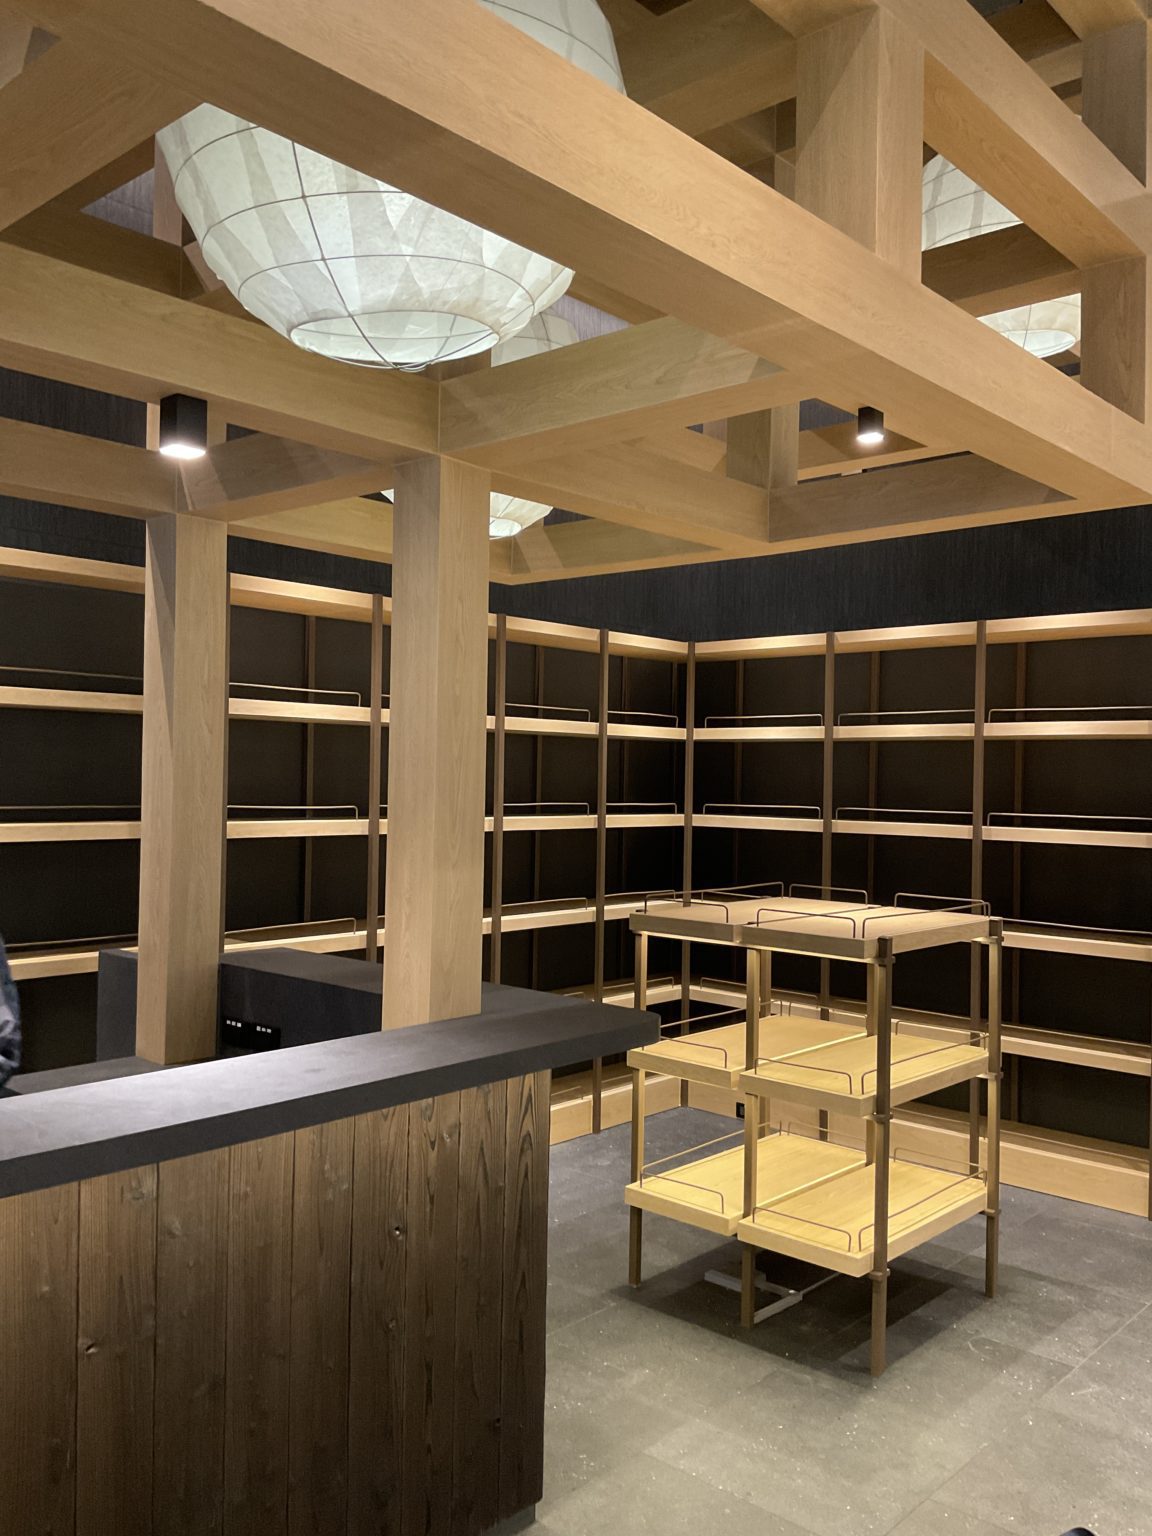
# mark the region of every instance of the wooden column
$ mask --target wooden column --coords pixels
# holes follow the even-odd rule
[[[487,473],[454,460],[432,457],[398,465],[395,487],[391,695],[383,1028],[396,1028],[479,1012],[482,962],[489,484]]]
[[[923,53],[918,43],[884,10],[860,11],[798,40],[796,201],[918,280],[920,272],[923,141]]]
[[[1149,346],[1149,316],[1152,309],[1152,273],[1147,255],[1139,255],[1084,270],[1082,277],[1083,318],[1081,380],[1085,387],[1138,419],[1146,421],[1152,398],[1152,358]],[[1088,36],[1084,41],[1083,120],[1141,182],[1147,184],[1150,168],[1152,45],[1147,22],[1137,21]]]
[[[147,526],[141,819],[140,931],[136,1053],[159,1063],[183,1062],[214,1056],[216,1048],[218,971],[223,929],[223,859],[226,830],[226,768],[228,669],[227,527],[223,524],[174,513],[150,520]]]

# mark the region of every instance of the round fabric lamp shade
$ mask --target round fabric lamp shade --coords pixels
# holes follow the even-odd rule
[[[199,241],[205,262],[248,311],[306,350],[361,365],[412,370],[490,349],[513,335],[568,290],[571,270],[395,188],[210,105],[202,105],[162,131],[157,139],[174,182],[176,200]],[[480,0],[486,8],[614,88],[624,90],[611,30],[595,0]]]
[[[923,174],[923,201],[922,248],[926,251],[1001,229],[1019,225],[1022,221],[963,172],[939,155],[926,164]],[[1079,342],[1081,334],[1081,301],[1079,293],[981,317],[982,322],[1038,357],[1056,355]]]
[[[576,331],[570,322],[556,314],[546,313],[534,317],[523,330],[493,350],[491,362],[493,367],[569,345],[579,339]],[[514,536],[546,517],[551,510],[551,506],[495,492],[490,495],[490,539]],[[383,494],[394,499],[394,490],[388,489]]]

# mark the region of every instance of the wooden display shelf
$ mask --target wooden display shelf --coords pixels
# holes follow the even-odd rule
[[[703,812],[693,815],[694,827],[730,830],[802,832],[820,834],[823,829],[823,822],[819,817],[773,816],[752,814]]]
[[[680,1036],[670,1036],[652,1045],[632,1050],[627,1057],[629,1066],[674,1076],[688,1082],[735,1090],[745,1069],[746,1043],[746,1023],[733,1023]],[[761,1020],[762,1037],[769,1035],[776,1041],[786,1037],[792,1050],[800,1051],[851,1039],[864,1034],[862,1023],[855,1026],[832,1020],[774,1015]]]
[[[734,1236],[743,1213],[745,1148],[741,1143],[661,1172],[647,1173],[625,1187],[625,1202],[629,1206],[679,1221],[721,1236]],[[778,1132],[758,1138],[757,1187],[764,1199],[786,1200],[864,1164],[863,1154],[858,1150],[800,1135]]]
[[[855,835],[960,840],[971,841],[973,834],[971,822],[904,821],[861,818],[835,818],[832,823],[833,833]]]
[[[973,741],[976,727],[971,722],[925,721],[916,723],[885,723],[835,725],[833,733],[836,742],[878,742]]]
[[[140,838],[140,820],[73,820],[69,821],[0,823],[0,845],[30,843],[132,841]],[[233,840],[366,836],[368,832],[367,818],[350,817],[293,817],[260,819],[234,818],[227,823],[227,838]],[[387,835],[387,822],[381,821],[381,835]]]
[[[792,897],[746,897],[710,900],[694,896],[689,906],[678,902],[652,903],[632,915],[631,925],[635,933],[749,949],[768,950],[864,962],[875,960],[881,940],[887,941],[892,955],[954,943],[983,941],[991,934],[991,919],[971,912]]]
[[[831,1043],[781,1052],[760,1060],[754,1070],[740,1073],[737,1084],[743,1094],[828,1108],[859,1117],[872,1116],[876,1110],[877,1039],[859,1034]],[[943,1088],[978,1077],[988,1071],[988,1052],[985,1047],[931,1040],[922,1036],[894,1034],[892,1038],[891,1098],[893,1105],[915,1100]]]
[[[858,1277],[866,1276],[873,1267],[873,1219],[876,1175],[873,1167],[859,1165],[814,1187],[766,1204],[760,1203],[751,1217],[739,1220],[736,1235],[745,1243]],[[896,1257],[985,1211],[987,1195],[984,1179],[893,1158],[889,1164],[888,1260]]]
[[[4,685],[0,690],[0,707],[51,710],[70,712],[141,715],[143,707],[142,695],[137,692],[116,693],[92,690],[56,689]],[[368,725],[371,713],[367,705],[333,704],[245,696],[229,698],[229,719],[305,724]],[[388,712],[386,708],[382,713],[382,724],[388,725]]]
[[[1145,832],[1035,825],[1016,827],[1001,825],[984,825],[983,837],[986,842],[1025,843],[1061,846],[1110,847],[1152,851],[1152,831]]]
[[[1033,928],[1022,925],[1005,928],[1004,941],[1007,948],[1052,953],[1152,963],[1152,933],[1124,933],[1102,930],[1037,926]]]
[[[1152,719],[1112,720],[1090,720],[1064,720],[990,721],[985,726],[985,738],[991,741],[1058,741],[1089,740],[1112,741],[1130,740],[1147,741],[1152,740]]]
[[[823,742],[826,728],[821,724],[762,726],[733,724],[729,726],[705,726],[696,728],[693,739],[697,742],[727,742],[749,744],[761,742]]]

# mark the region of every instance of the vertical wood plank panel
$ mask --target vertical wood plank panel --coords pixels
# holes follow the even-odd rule
[[[507,1083],[496,1083],[461,1093],[460,1162],[456,1273],[456,1395],[453,1443],[453,1536],[469,1536],[489,1529],[499,1518],[501,1403],[501,1329],[495,1325],[501,1313],[504,1226]]]
[[[408,1189],[409,1248],[406,1275],[406,1322],[404,1476],[401,1529],[405,1536],[448,1536],[452,1509],[451,1448],[455,1401],[456,1250],[460,1130],[460,1096],[457,1092],[410,1106]]]
[[[352,1226],[349,1398],[348,1536],[379,1536],[400,1531],[403,1464],[405,1317],[405,1282],[408,1241],[407,1228],[409,1105],[356,1118]]]
[[[349,1118],[296,1132],[292,1262],[288,1529],[291,1536],[342,1536],[346,1529],[349,1338],[349,1298],[354,1122]]]
[[[0,1536],[71,1536],[75,1529],[75,1434],[77,1303],[78,1185],[76,1183],[0,1200],[0,1292],[9,1337],[0,1378],[0,1443],[11,1473],[0,1490]]]
[[[286,1135],[238,1145],[232,1149],[230,1195],[225,1456],[225,1531],[228,1536],[283,1536],[287,1517],[289,1364],[293,1137]]]
[[[225,1388],[230,1147],[160,1165],[158,1172],[156,1320],[156,1360],[153,1522],[155,1536],[217,1536],[223,1525],[224,1409]]]
[[[152,1447],[155,1335],[157,1168],[152,1165],[80,1183],[79,1234],[76,1536],[106,1536],[113,1532],[150,1533],[152,1520]]]
[[[502,1310],[500,1515],[504,1519],[539,1501],[543,1490],[543,1426],[545,1371],[550,1074],[545,1072],[508,1081],[507,1088],[503,1306]]]

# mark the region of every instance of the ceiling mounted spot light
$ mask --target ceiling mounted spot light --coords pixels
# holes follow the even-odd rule
[[[552,312],[534,317],[523,330],[493,350],[491,362],[493,367],[560,348],[573,343],[579,339],[575,329],[569,321]],[[495,539],[514,536],[543,519],[553,510],[551,506],[493,491],[490,496],[490,538]],[[383,494],[394,500],[394,491],[390,489]]]
[[[923,173],[922,249],[926,251],[998,230],[1020,225],[1022,221],[957,167],[938,155],[928,162]],[[980,317],[982,322],[1034,355],[1044,357],[1061,353],[1078,344],[1081,336],[1081,299],[1078,293]]]
[[[885,442],[887,434],[885,429],[883,412],[877,408],[869,406],[863,406],[858,409],[856,441],[860,446],[875,446]]]
[[[332,358],[374,367],[411,370],[489,350],[514,334],[566,292],[573,275],[569,269],[402,191],[215,107],[204,104],[161,132],[157,140],[173,178],[176,200],[198,239],[206,262],[247,310],[303,348]],[[595,0],[480,0],[486,8],[620,92],[623,84],[611,29]]]
[[[162,455],[179,460],[196,460],[206,455],[208,440],[208,408],[205,400],[182,394],[171,394],[160,400],[158,450]]]

